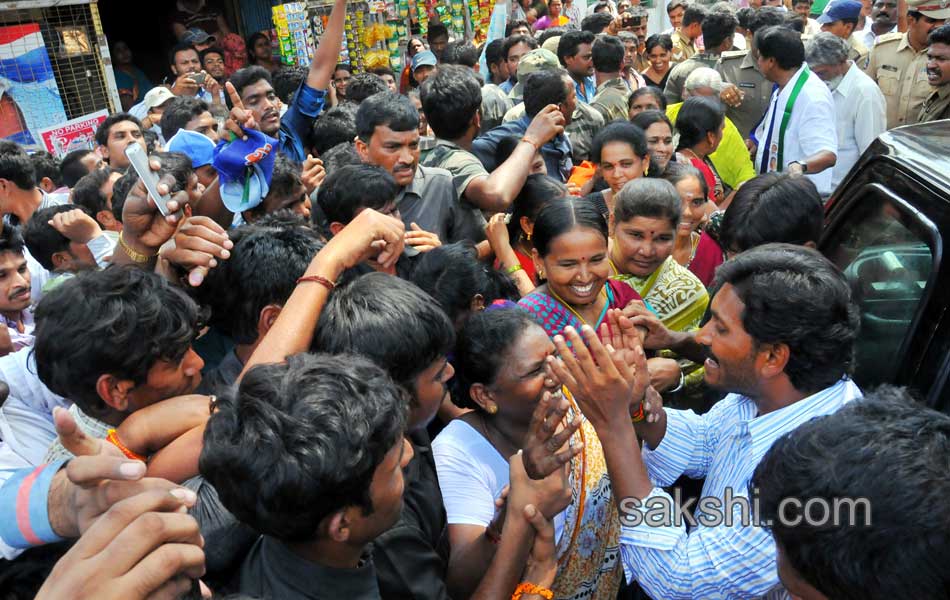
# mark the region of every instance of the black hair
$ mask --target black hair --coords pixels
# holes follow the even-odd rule
[[[524,92],[523,99],[526,115],[531,118],[535,116],[549,104],[560,104],[566,101],[568,94],[567,72],[562,69],[536,71],[528,75],[523,83]]]
[[[108,198],[101,192],[101,188],[106,184],[114,171],[110,168],[93,171],[82,177],[72,189],[71,200],[74,205],[84,208],[93,216],[104,210],[110,210]]]
[[[278,153],[274,162],[272,175],[268,191],[262,202],[247,211],[253,221],[269,213],[297,204],[305,191],[301,177],[301,165],[297,163],[282,153]]]
[[[417,260],[410,279],[424,291],[432,296],[454,324],[460,324],[471,311],[472,298],[477,294],[482,296],[485,307],[497,300],[517,301],[520,297],[516,285],[508,275],[497,270],[489,263],[478,260],[476,249],[471,242],[459,242],[441,246],[424,254]]]
[[[505,31],[505,38],[511,37],[513,30],[520,27],[527,27],[530,31],[531,27],[530,24],[525,20],[521,19],[519,20],[514,20],[507,23]]]
[[[709,188],[705,178],[701,172],[694,165],[678,163],[676,160],[671,160],[664,171],[663,178],[674,186],[687,179],[692,178],[698,181],[701,189],[703,198],[708,198],[709,194]]]
[[[145,144],[146,148],[146,152],[150,154],[154,152],[158,147],[158,134],[151,129],[147,129],[142,132],[143,140]]]
[[[447,44],[442,55],[442,63],[450,65],[461,65],[472,69],[478,64],[479,56],[479,51],[471,42],[464,40],[457,40]]]
[[[579,47],[584,44],[589,44],[593,45],[595,42],[595,35],[588,31],[576,31],[572,30],[562,35],[558,43],[556,55],[562,66],[565,64],[565,58],[575,56],[579,51]]]
[[[771,26],[754,32],[754,45],[762,59],[773,58],[782,70],[795,70],[801,67],[804,60],[804,46],[799,33],[783,26]]]
[[[376,67],[370,70],[369,72],[381,77],[385,75],[389,75],[395,79],[396,75],[392,68],[384,66],[379,66],[381,67]]]
[[[686,5],[681,23],[681,27],[685,27],[697,23],[701,24],[706,18],[709,13],[706,7],[699,3],[691,2]]]
[[[271,42],[270,37],[262,31],[253,34],[247,38],[246,47],[248,58],[248,63],[251,65],[256,65],[257,58],[254,53],[254,47],[258,39],[266,39],[270,45]]]
[[[149,370],[160,361],[178,364],[190,348],[198,330],[198,308],[191,299],[161,276],[134,266],[113,266],[103,270],[84,272],[66,281],[42,298],[35,311],[35,340],[34,349],[38,377],[53,393],[72,400],[86,414],[95,417],[106,413],[109,409],[96,390],[98,379],[105,374],[140,385],[146,382]]]
[[[86,148],[72,151],[66,154],[60,163],[61,175],[62,179],[61,184],[69,188],[74,187],[80,178],[89,173],[91,171],[81,162],[88,154],[94,151]]]
[[[503,52],[504,39],[495,39],[488,43],[485,49],[485,54],[486,64],[489,66],[497,64],[500,62],[505,61],[506,58]]]
[[[10,181],[22,190],[31,190],[36,186],[35,169],[31,160],[21,146],[9,140],[0,140],[0,178]]]
[[[35,211],[31,217],[23,226],[23,241],[33,257],[46,269],[51,272],[55,270],[52,256],[59,252],[69,251],[71,240],[65,236],[48,223],[57,214],[79,209],[89,215],[88,209],[70,204],[65,204],[46,208]]]
[[[704,44],[708,48],[716,48],[724,44],[725,41],[733,39],[738,22],[735,15],[731,11],[721,10],[711,10],[702,21],[702,28]]]
[[[511,357],[509,353],[512,347],[529,328],[539,326],[528,312],[519,306],[494,308],[489,311],[482,311],[471,316],[460,333],[456,347],[454,364],[456,371],[452,401],[461,408],[483,410],[471,397],[470,392],[472,385],[479,383],[488,386],[495,382],[500,372]]]
[[[345,62],[341,62],[336,64],[334,68],[334,73],[338,70],[344,70],[352,75],[353,69],[350,63]]]
[[[542,31],[538,37],[538,41],[541,46],[549,39],[556,37],[561,37],[569,31],[566,27],[549,27]]]
[[[218,54],[223,60],[226,56],[224,50],[216,46],[212,46],[200,51],[199,52],[199,59],[203,67],[205,56],[211,54]]]
[[[595,35],[602,33],[610,24],[613,20],[612,15],[608,12],[597,12],[587,15],[581,22],[581,30],[589,32]]]
[[[749,31],[753,34],[758,31],[768,27],[784,25],[787,13],[782,10],[778,7],[767,6],[763,6],[756,10],[754,14],[749,21]]]
[[[502,55],[506,61],[510,51],[510,49],[519,44],[526,44],[531,49],[535,49],[539,47],[537,40],[533,37],[525,35],[517,35],[508,37],[504,40],[504,44],[502,50]]]
[[[591,161],[595,163],[601,163],[601,154],[604,146],[609,143],[620,142],[628,144],[636,155],[642,159],[649,155],[644,130],[630,122],[616,121],[610,123],[595,135],[592,142],[590,154]]]
[[[172,99],[164,110],[160,124],[163,138],[170,140],[180,130],[185,128],[189,122],[206,112],[210,112],[209,105],[204,101],[192,96],[179,96]]]
[[[309,67],[303,66],[285,66],[274,72],[272,76],[272,83],[276,96],[286,105],[290,105],[292,101],[293,96],[300,87],[301,83],[308,77],[309,71]]]
[[[128,121],[133,123],[139,127],[140,131],[142,130],[141,121],[134,116],[125,112],[110,115],[100,124],[95,133],[95,139],[98,145],[103,146],[107,145],[111,128],[116,124],[124,121]],[[164,121],[164,112],[163,119]]]
[[[214,486],[223,505],[241,521],[261,533],[288,542],[315,541],[322,521],[335,512],[350,506],[360,507],[367,516],[374,511],[369,489],[375,472],[393,446],[402,440],[407,420],[407,403],[403,392],[382,369],[363,357],[347,355],[331,356],[302,353],[288,357],[283,363],[258,365],[249,370],[235,391],[222,399],[206,425],[199,462],[200,473]]]
[[[502,165],[511,155],[520,142],[521,138],[517,136],[512,135],[500,139],[495,150],[495,165]]]
[[[720,236],[720,242],[724,250],[731,252],[742,252],[761,245],[777,242],[802,245],[808,242],[817,243],[821,236],[824,216],[823,203],[815,185],[810,179],[779,173],[768,173],[749,180],[737,191],[723,218]]]
[[[928,45],[938,44],[950,45],[950,25],[945,24],[935,28],[929,33],[927,40]]]
[[[355,120],[356,124],[357,136],[364,142],[368,144],[377,126],[385,126],[397,132],[406,132],[419,129],[419,114],[409,98],[391,91],[387,91],[368,98],[360,104]]]
[[[673,46],[671,36],[667,34],[653,34],[646,39],[645,48],[646,53],[648,54],[657,46],[661,47],[668,52],[672,52]]]
[[[157,158],[161,166],[158,172],[160,177],[169,174],[174,178],[174,182],[170,187],[169,192],[172,194],[185,190],[194,171],[191,163],[191,159],[185,154],[178,152],[155,152],[150,155],[151,158]]]
[[[354,353],[366,356],[381,366],[415,398],[415,379],[437,360],[446,356],[452,349],[455,339],[454,328],[444,312],[430,296],[408,281],[383,273],[374,272],[362,276],[345,285],[334,290],[319,320],[312,346],[314,350],[333,353]]]
[[[594,206],[590,201],[581,198],[565,197],[551,201],[541,208],[535,220],[532,239],[535,248],[542,257],[547,256],[552,242],[561,235],[570,232],[576,227],[584,227],[592,229],[600,233],[606,242],[608,238],[608,228],[606,219]]]
[[[784,370],[794,388],[805,395],[813,394],[832,385],[851,374],[855,361],[854,347],[859,325],[859,315],[848,283],[840,270],[814,249],[786,244],[766,244],[741,253],[721,265],[716,272],[714,288],[716,292],[729,283],[743,304],[742,325],[756,346],[763,344],[783,344],[789,347],[789,358]]]
[[[196,55],[200,57],[198,50],[191,44],[186,42],[177,42],[171,49],[168,54],[168,64],[170,67],[174,67],[176,63],[176,55],[181,52],[188,51],[194,51]],[[182,75],[180,72],[178,75]]]
[[[336,171],[344,166],[363,164],[353,142],[351,141],[337,144],[325,152],[321,154],[327,179]]]
[[[473,71],[465,66],[447,65],[441,67],[423,83],[420,89],[420,95],[423,111],[431,128],[437,137],[448,140],[459,139],[469,128],[473,118],[480,109],[482,100],[481,86]]]
[[[377,75],[365,72],[353,75],[346,87],[346,101],[359,105],[367,98],[378,93],[389,91],[388,85]]]
[[[725,111],[718,99],[699,96],[691,96],[685,100],[676,118],[676,128],[680,135],[678,148],[691,148],[702,141],[709,132],[717,131],[724,124]]]
[[[210,325],[231,338],[237,344],[252,344],[258,339],[258,324],[261,311],[269,305],[284,305],[296,286],[297,279],[303,275],[314,256],[322,246],[315,232],[305,227],[271,227],[256,224],[241,226],[228,232],[233,245],[230,260],[223,261],[215,268],[210,270],[203,284],[192,292],[201,305],[211,307]]]
[[[682,203],[679,195],[671,183],[662,179],[648,178],[638,178],[627,183],[614,199],[614,218],[617,225],[637,217],[643,217],[669,220],[671,227],[675,230],[681,219]]]
[[[29,156],[33,165],[35,174],[35,180],[38,185],[44,178],[48,178],[57,188],[61,186],[62,182],[61,165],[59,159],[48,152],[42,151],[38,151]]]
[[[595,41],[592,48],[592,59],[594,68],[601,73],[610,73],[619,72],[623,66],[625,51],[624,45],[617,37],[609,36],[600,36]]]
[[[750,485],[760,503],[760,519],[765,522],[794,572],[826,597],[842,600],[885,600],[893,598],[945,598],[950,587],[950,576],[944,560],[950,551],[947,518],[947,499],[950,495],[946,458],[950,453],[950,417],[915,402],[907,390],[884,386],[828,415],[809,420],[775,440],[755,470]],[[816,523],[808,517],[813,500],[822,500],[827,518]]]
[[[312,124],[312,143],[314,151],[321,156],[335,146],[342,143],[352,143],[356,137],[357,133],[356,128],[355,113],[346,102],[322,113]]]
[[[526,217],[530,221],[536,221],[538,214],[542,208],[552,201],[562,198],[567,195],[567,188],[563,183],[545,174],[531,174],[526,179],[525,183],[513,202],[511,217],[507,226],[510,239],[513,245],[520,239],[523,233],[520,223],[522,217]]]
[[[243,92],[245,88],[258,82],[263,80],[272,85],[272,78],[271,74],[268,70],[261,66],[253,65],[238,70],[233,73],[228,80],[234,87],[239,97],[243,97]],[[229,94],[225,94],[226,103],[229,110],[233,108]]]
[[[656,99],[660,110],[665,112],[667,105],[666,99],[661,90],[651,86],[645,86],[633,91],[630,96],[628,102],[628,110],[641,96],[650,95]]]
[[[629,122],[640,128],[645,133],[649,127],[658,122],[667,124],[670,128],[671,132],[673,131],[673,126],[667,115],[665,113],[658,110],[648,110],[640,112]]]
[[[16,254],[22,254],[25,244],[24,239],[18,227],[5,223],[0,223],[0,253],[9,252]]]
[[[318,192],[317,201],[326,218],[328,223],[336,222],[347,225],[355,218],[360,210],[368,208],[378,210],[395,201],[399,187],[389,172],[378,166],[363,164],[341,166],[326,177]]]
[[[738,25],[741,29],[749,30],[755,13],[756,8],[750,7],[742,7],[736,13],[736,17]]]
[[[792,12],[787,14],[782,28],[792,30],[800,35],[804,34],[804,23],[801,17],[796,13]]]
[[[122,223],[122,214],[127,196],[132,187],[138,181],[138,176],[134,169],[129,169],[113,184],[112,205],[112,212],[113,216],[118,222]]]
[[[431,44],[432,40],[441,37],[447,37],[449,36],[447,27],[441,23],[436,22],[429,24],[426,36],[427,41]]]

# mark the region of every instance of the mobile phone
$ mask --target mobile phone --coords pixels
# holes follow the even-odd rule
[[[206,74],[200,72],[198,73],[192,74],[191,78],[195,81],[195,83],[199,85],[203,85],[206,79]]]
[[[148,158],[146,150],[137,142],[134,142],[125,148],[125,153],[132,167],[141,179],[148,193],[154,200],[159,211],[165,216],[171,214],[167,206],[171,198],[168,194],[159,194],[157,190],[157,186],[159,182],[159,177],[157,172],[151,170],[148,163]]]

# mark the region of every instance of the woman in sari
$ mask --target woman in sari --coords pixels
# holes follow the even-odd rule
[[[533,292],[519,301],[552,338],[562,333],[565,327],[571,326],[578,330],[586,323],[599,332],[609,308],[625,309],[630,303],[640,303],[641,296],[627,283],[610,279],[610,266],[608,258],[608,233],[607,220],[588,200],[566,197],[552,201],[541,209],[534,224],[532,240],[534,244],[532,253],[538,277],[547,280]]]
[[[673,256],[677,263],[687,268],[707,287],[711,285],[716,269],[724,260],[723,252],[718,242],[705,230],[710,216],[714,214],[714,205],[707,200],[708,192],[705,179],[698,170],[689,165],[670,164],[663,177],[674,186],[681,199],[683,216],[677,231],[677,238]]]
[[[514,305],[489,309],[472,317],[462,331],[456,349],[457,404],[473,410],[450,423],[434,441],[432,447],[447,517],[452,556],[464,556],[465,574],[476,581],[482,577],[494,553],[496,529],[495,501],[509,481],[508,457],[519,451],[529,430],[533,411],[545,393],[558,394],[561,384],[545,376],[544,360],[555,351],[554,344],[526,311]],[[571,407],[565,422],[581,419],[581,425],[568,442],[577,453],[566,467],[571,500],[566,509],[545,516],[554,520],[558,569],[551,589],[557,599],[589,598],[614,600],[621,582],[619,562],[619,518],[612,494],[603,453],[597,435],[568,395]]]
[[[725,123],[725,112],[717,99],[700,96],[693,96],[685,100],[677,115],[675,124],[680,137],[677,151],[683,154],[704,176],[709,192],[709,199],[718,205],[726,199],[726,190],[709,155],[716,151],[722,139]]]
[[[627,182],[644,176],[650,165],[650,155],[648,151],[645,135],[642,129],[628,122],[612,122],[594,136],[591,151],[591,159],[597,166],[598,173],[607,185],[607,189],[589,194],[587,198],[607,220],[613,205],[613,198]]]

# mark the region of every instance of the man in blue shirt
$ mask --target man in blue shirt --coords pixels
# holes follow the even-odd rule
[[[651,348],[675,348],[674,335],[656,336],[663,329],[654,318],[609,316],[613,326],[605,347],[590,327],[584,326],[583,339],[570,327],[554,340],[561,358],[549,361],[554,375],[567,385],[602,442],[621,521],[620,548],[627,581],[636,580],[650,597],[669,599],[741,598],[760,597],[777,584],[776,547],[771,535],[757,520],[755,499],[749,485],[756,466],[778,438],[815,417],[833,413],[862,394],[849,377],[854,365],[854,346],[860,318],[847,281],[835,266],[813,249],[783,244],[767,244],[740,254],[718,268],[710,320],[694,337],[701,348],[691,353],[696,361],[704,355],[705,379],[710,386],[730,393],[703,416],[688,410],[663,409],[656,393],[650,390],[645,356],[634,323],[649,327],[646,343]],[[683,509],[665,490],[682,475],[705,479],[701,500],[694,506],[688,501]]]
[[[308,153],[304,144],[314,120],[323,110],[326,92],[332,77],[343,38],[345,10],[345,0],[336,0],[325,31],[317,48],[307,76],[294,95],[290,106],[284,115],[280,116],[280,103],[272,85],[270,73],[262,67],[253,66],[238,70],[231,77],[227,85],[227,98],[232,120],[246,127],[257,129],[269,136],[279,138],[279,151],[300,164],[307,158]]]
[[[569,31],[560,38],[557,48],[557,57],[563,67],[568,71],[574,83],[577,100],[589,104],[593,101],[596,91],[596,83],[594,79],[594,68],[592,60],[592,48],[595,36],[587,31]]]

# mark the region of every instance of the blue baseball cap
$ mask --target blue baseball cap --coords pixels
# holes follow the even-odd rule
[[[213,163],[215,147],[214,142],[206,136],[197,132],[181,129],[166,143],[166,150],[170,152],[178,152],[186,155],[191,159],[192,167],[196,169]]]
[[[437,66],[437,60],[435,55],[432,51],[426,50],[417,53],[413,56],[411,64],[411,69],[413,72],[420,66]]]
[[[233,213],[237,213],[254,208],[260,204],[268,193],[279,141],[255,130],[243,129],[248,138],[246,141],[239,139],[229,142],[222,140],[214,149],[213,165],[219,174],[220,192],[224,206]]]
[[[842,20],[855,20],[859,19],[862,7],[862,2],[855,0],[833,0],[826,9],[816,20],[820,24],[827,24]]]

